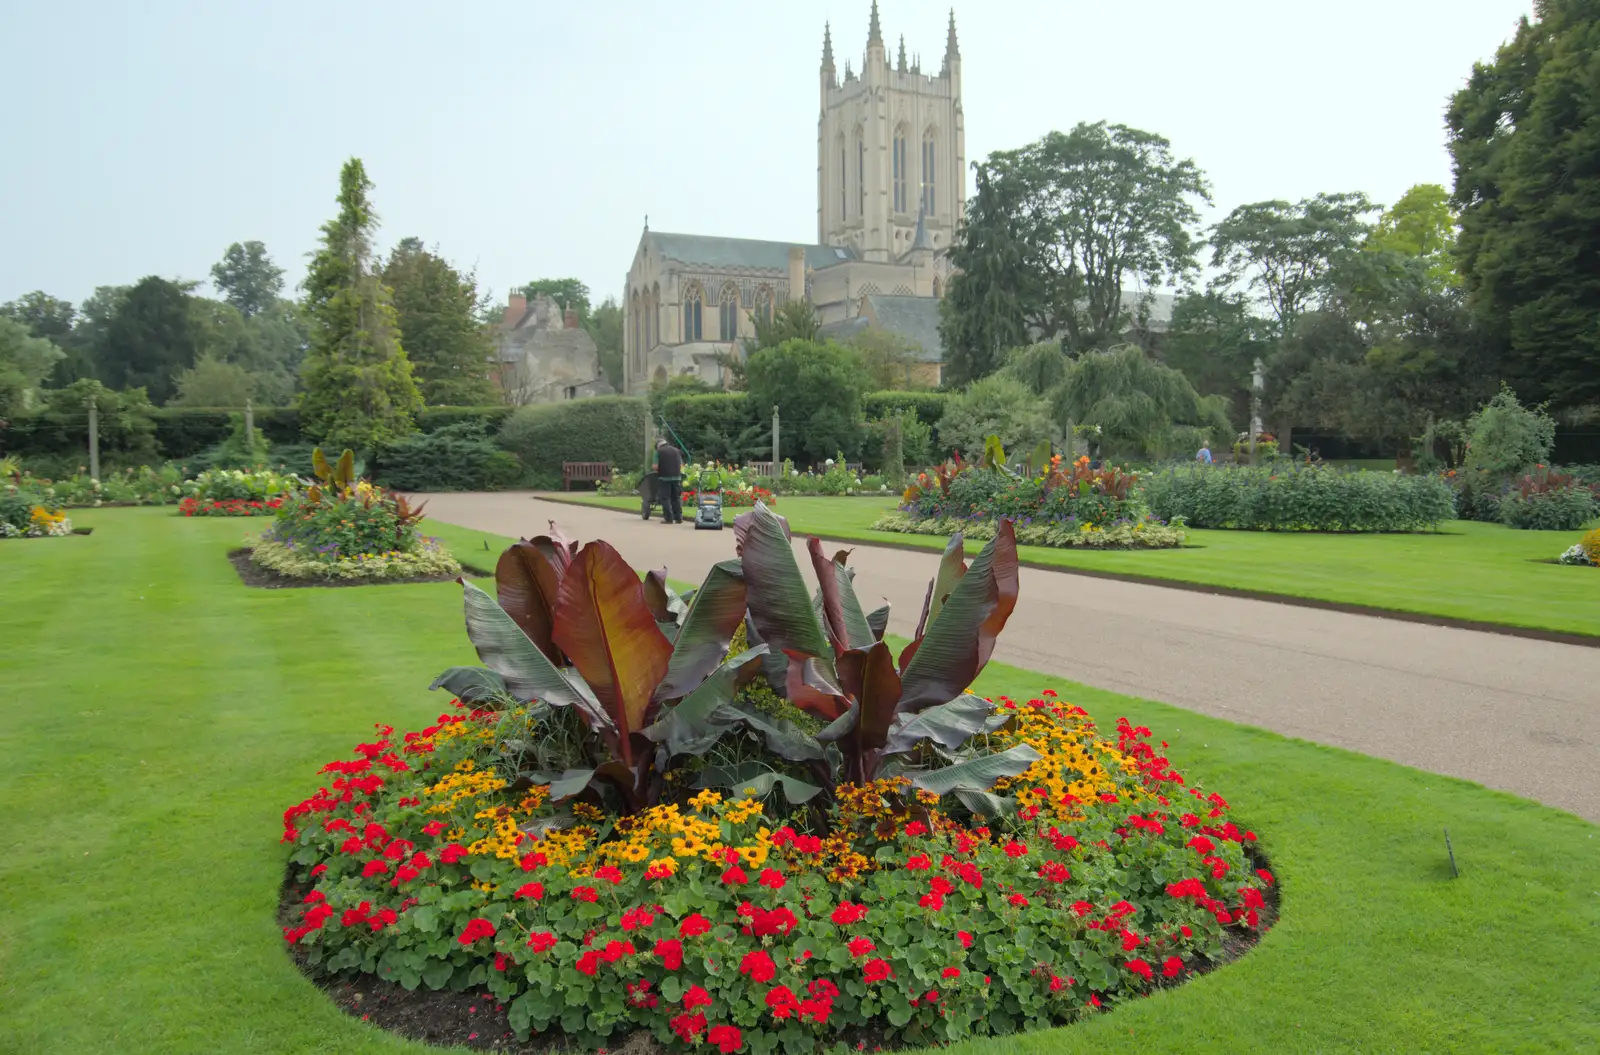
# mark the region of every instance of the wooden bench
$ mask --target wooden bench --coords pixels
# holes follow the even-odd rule
[[[774,477],[778,475],[776,464],[770,461],[751,461],[746,464],[745,468],[752,474],[759,477]]]
[[[562,471],[564,490],[570,490],[573,481],[595,483],[609,481],[612,476],[611,464],[607,462],[564,462]]]

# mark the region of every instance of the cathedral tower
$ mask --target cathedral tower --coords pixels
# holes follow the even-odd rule
[[[825,27],[818,140],[818,233],[821,244],[852,248],[866,261],[899,261],[911,251],[921,229],[921,248],[946,249],[965,210],[965,162],[960,59],[952,10],[943,61],[937,76],[922,73],[920,57],[908,63],[902,38],[897,65],[890,65],[876,1],[872,1],[866,50],[858,74],[846,62],[842,81],[834,68],[830,27]]]

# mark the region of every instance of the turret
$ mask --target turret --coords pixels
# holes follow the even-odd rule
[[[837,86],[837,82],[831,40],[831,29],[826,22],[820,74],[823,104],[826,105],[826,94],[828,90]]]
[[[883,79],[882,75],[887,69],[887,61],[886,50],[882,34],[877,1],[873,0],[870,13],[868,41],[863,65],[862,76],[868,83],[882,83]]]
[[[948,76],[953,80],[957,96],[960,92],[960,58],[953,7],[950,12],[947,35],[947,45],[940,76]]]

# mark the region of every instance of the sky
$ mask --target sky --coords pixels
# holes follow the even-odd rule
[[[374,183],[382,248],[418,236],[502,298],[511,287],[541,277],[578,276],[599,300],[620,291],[647,214],[653,230],[811,242],[816,240],[816,124],[823,21],[831,21],[836,61],[860,68],[871,0],[698,0],[672,5],[636,0],[583,4],[339,0],[254,2],[0,0],[0,282],[0,302],[37,288],[78,303],[98,285],[129,284],[148,274],[203,280],[230,242],[260,239],[295,284],[334,204],[340,164],[357,155]],[[1451,183],[1442,114],[1450,94],[1512,34],[1533,0],[1142,0],[987,0],[957,6],[968,161],[1101,118],[1158,133],[1205,171],[1214,190],[1208,223],[1241,203],[1357,189],[1386,204],[1417,182]],[[948,4],[885,0],[879,11],[892,56],[900,38],[934,72],[944,52]]]

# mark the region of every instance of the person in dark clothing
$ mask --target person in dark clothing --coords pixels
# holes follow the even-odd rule
[[[683,455],[679,449],[669,443],[664,437],[657,440],[652,468],[657,474],[663,506],[663,521],[669,524],[682,524],[681,494]]]

